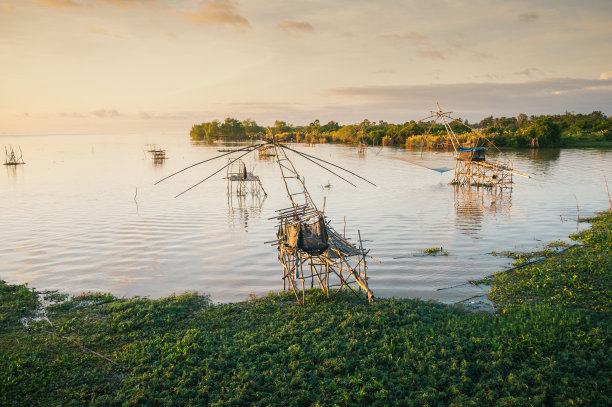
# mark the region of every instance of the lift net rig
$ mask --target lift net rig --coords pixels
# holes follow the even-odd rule
[[[355,246],[331,227],[324,215],[324,204],[322,211],[317,208],[300,176],[286,154],[285,147],[275,142],[274,147],[278,165],[291,206],[277,211],[279,224],[277,233],[278,257],[283,267],[283,290],[292,289],[299,304],[304,304],[307,281],[312,289],[316,283],[330,298],[330,288],[334,292],[346,288],[356,293],[354,287],[364,291],[370,302],[374,297],[368,286],[367,269],[367,259],[369,250],[364,249],[359,230],[359,247]],[[303,203],[298,202],[297,197],[303,197]]]
[[[444,112],[437,103],[437,110],[430,111],[431,115],[418,121],[421,122],[432,118],[434,123],[439,120],[444,125],[447,135],[454,150],[456,160],[453,180],[450,184],[494,188],[503,188],[512,187],[513,179],[513,175],[517,175],[529,178],[529,176],[513,169],[513,163],[508,160],[487,160],[485,154],[487,147],[478,145],[480,140],[480,135],[474,145],[462,146],[451,125],[452,122],[457,122],[467,127],[475,133],[479,134],[476,130],[450,116],[451,112]],[[484,138],[493,146],[492,142]]]
[[[375,184],[352,172],[332,163],[294,149],[281,143],[276,137],[272,136],[259,143],[242,148],[196,163],[159,180],[156,184],[200,164],[231,154],[242,153],[236,158],[230,158],[224,167],[177,195],[177,197],[197,186],[226,168],[231,167],[249,153],[265,147],[274,150],[274,157],[279,169],[290,204],[287,208],[277,210],[277,215],[273,218],[279,221],[275,240],[268,242],[277,245],[278,257],[282,267],[283,290],[289,290],[293,292],[299,305],[305,304],[305,289],[317,286],[331,299],[340,290],[346,289],[359,296],[358,291],[363,291],[370,302],[375,298],[368,285],[367,266],[368,250],[364,248],[359,230],[359,248],[332,228],[324,215],[325,201],[322,210],[318,209],[311,197],[302,178],[287,155],[287,150],[313,163],[354,186],[352,182],[330,169],[329,166],[338,168],[371,184]]]

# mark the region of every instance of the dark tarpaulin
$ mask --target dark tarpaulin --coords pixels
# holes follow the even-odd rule
[[[287,226],[287,236],[286,244],[293,248],[297,247],[302,250],[308,253],[322,252],[328,248],[328,236],[324,220],[321,216],[316,221],[311,223],[297,223]]]

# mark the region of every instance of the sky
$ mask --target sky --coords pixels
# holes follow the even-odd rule
[[[505,116],[573,113],[587,113],[598,110],[612,116],[612,0],[573,1],[451,0],[426,1],[400,0],[301,0],[0,0],[0,134],[161,133],[187,133],[193,124],[229,117],[254,120],[261,125],[272,125],[276,119],[295,125],[307,125],[315,119],[350,124],[367,120],[400,123],[427,117],[437,102],[456,117],[477,121],[488,116]]]

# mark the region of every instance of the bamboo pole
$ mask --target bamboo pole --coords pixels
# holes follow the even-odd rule
[[[606,176],[604,174],[604,180],[605,180],[608,197],[609,205],[609,212],[612,212],[612,199],[611,201],[610,193]]]

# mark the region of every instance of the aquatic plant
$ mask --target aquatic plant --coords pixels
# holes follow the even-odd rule
[[[107,294],[87,294],[47,307],[49,321],[29,321],[29,328],[13,322],[34,312],[38,304],[34,289],[0,283],[0,321],[11,321],[0,326],[0,405],[53,405],[451,405],[611,405],[610,317],[611,215],[594,218],[592,228],[573,237],[584,245],[576,246],[532,266],[494,276],[491,297],[499,311],[495,314],[469,312],[460,307],[411,299],[378,299],[373,304],[342,290],[332,302],[320,290],[308,291],[305,306],[297,306],[292,294],[274,294],[235,304],[211,304],[207,297],[191,293],[153,300],[144,298],[123,299]]]

